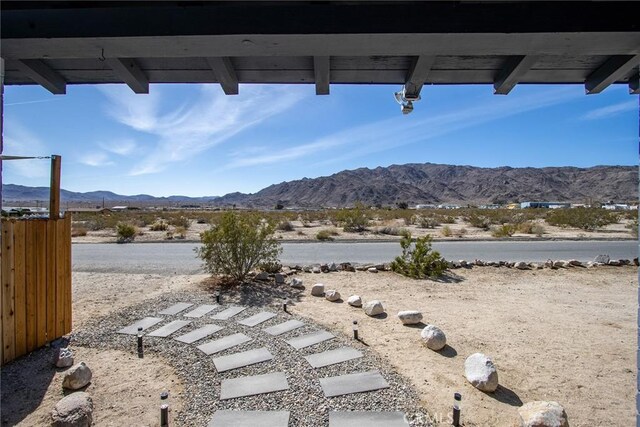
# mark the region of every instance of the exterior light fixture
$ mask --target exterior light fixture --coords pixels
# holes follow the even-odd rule
[[[353,334],[355,340],[359,340],[358,333],[358,329],[359,329],[358,325],[358,321],[356,320],[354,320],[352,324]]]
[[[394,95],[396,102],[400,105],[402,114],[406,115],[412,112],[414,107],[413,106],[413,102],[418,101],[421,99],[420,95],[415,93],[410,93],[406,91],[406,86],[403,86],[401,91],[395,92]]]

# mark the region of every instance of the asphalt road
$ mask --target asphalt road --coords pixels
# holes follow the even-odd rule
[[[194,250],[198,245],[193,243],[151,243],[135,244],[73,244],[73,271],[160,274],[189,274],[202,272],[202,261],[196,258]],[[613,259],[631,259],[638,256],[638,242],[630,241],[526,241],[510,242],[506,241],[492,242],[437,242],[433,245],[446,259],[453,260],[463,259],[467,260],[482,259],[488,261],[519,261],[538,262],[550,259],[577,259],[583,261],[589,261],[599,254],[607,254]],[[283,251],[280,259],[283,264],[305,264],[338,262],[367,263],[389,262],[402,252],[399,243],[381,242],[377,243],[282,243]]]

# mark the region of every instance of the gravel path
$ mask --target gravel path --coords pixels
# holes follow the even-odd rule
[[[144,337],[145,352],[161,355],[175,368],[186,384],[184,409],[176,418],[176,425],[193,426],[206,426],[216,410],[291,410],[290,426],[328,426],[328,411],[353,410],[402,411],[407,414],[411,426],[430,426],[428,414],[419,404],[417,394],[405,379],[387,367],[383,361],[364,344],[357,342],[334,330],[336,338],[298,351],[286,344],[285,340],[299,335],[324,329],[308,319],[282,312],[282,296],[290,296],[290,303],[295,303],[295,293],[285,287],[257,286],[223,295],[223,305],[242,304],[250,308],[226,321],[213,320],[208,316],[194,319],[191,325],[168,338]],[[201,293],[172,293],[148,300],[141,304],[113,312],[107,317],[88,322],[71,337],[73,345],[97,348],[114,348],[136,353],[136,337],[116,333],[117,330],[147,316],[151,316],[177,302],[188,302],[199,304],[215,302],[211,296]],[[219,401],[221,380],[284,371],[290,388],[286,391]],[[388,389],[328,398],[324,397],[318,378],[375,370],[379,370],[390,385]],[[275,357],[270,361],[217,374],[211,358],[240,352],[265,346]],[[365,357],[317,369],[312,368],[302,356],[346,346],[357,348]],[[208,357],[196,348],[199,343],[241,332],[254,340]],[[208,323],[215,323],[225,328],[205,339],[189,345],[177,341],[172,338]],[[305,327],[274,337],[264,333],[262,329],[296,318],[305,323]],[[236,322],[264,310],[273,311],[278,315],[255,327],[242,326]],[[181,315],[165,316],[169,320],[181,319]]]

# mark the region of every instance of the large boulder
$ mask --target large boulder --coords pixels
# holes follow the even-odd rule
[[[567,415],[563,407],[555,401],[534,401],[525,404],[518,409],[520,427],[569,427]]]
[[[332,302],[337,301],[341,299],[341,296],[339,292],[335,290],[329,290],[325,291],[325,297],[327,300]]]
[[[423,344],[427,346],[430,350],[438,351],[445,347],[446,343],[446,336],[441,329],[434,325],[427,325],[421,332],[421,337],[423,341]]]
[[[600,254],[594,258],[593,262],[599,264],[608,264],[610,260],[610,256],[606,254]]]
[[[416,324],[420,323],[423,318],[422,312],[415,310],[407,310],[405,311],[400,311],[397,315],[402,324]]]
[[[514,264],[514,266],[516,269],[525,270],[529,269],[529,265],[525,262],[523,261],[519,261]]]
[[[377,300],[373,300],[364,304],[363,308],[365,313],[366,314],[370,316],[376,316],[384,313],[385,311],[383,306],[381,302]]]
[[[313,286],[311,290],[311,295],[314,296],[323,296],[324,294],[324,284],[318,283],[314,285]]]
[[[498,386],[498,374],[492,360],[482,353],[474,353],[465,360],[465,376],[472,385],[482,391],[489,392],[494,392]]]
[[[280,273],[276,273],[274,277],[275,279],[275,283],[278,284],[284,284],[286,276],[285,275]]]
[[[301,289],[303,289],[304,288],[302,279],[298,278],[292,278],[290,286],[294,288]]]
[[[69,367],[73,365],[74,361],[73,352],[69,348],[63,347],[64,348],[59,348],[55,350],[53,358],[53,362],[56,367],[61,368]]]
[[[371,267],[366,270],[370,273],[378,273],[379,270],[375,267]]]
[[[347,302],[350,306],[357,307],[362,307],[362,300],[360,296],[356,295],[353,295],[348,298]]]
[[[72,367],[65,373],[62,384],[63,388],[67,389],[76,390],[86,386],[91,382],[92,376],[92,372],[88,366],[84,362],[80,362],[80,363]]]
[[[93,403],[89,394],[85,392],[77,392],[68,395],[60,400],[55,406],[51,414],[52,422],[52,426],[59,427],[89,427],[92,423]]]

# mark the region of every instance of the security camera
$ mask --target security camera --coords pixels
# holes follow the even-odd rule
[[[413,110],[413,103],[412,101],[408,101],[405,103],[401,104],[401,110],[402,114],[406,115],[412,112]]]

